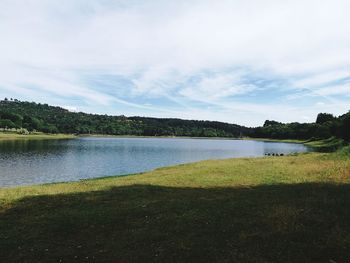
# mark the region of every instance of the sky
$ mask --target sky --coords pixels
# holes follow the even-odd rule
[[[350,111],[350,0],[344,0],[219,0],[167,0],[0,0],[0,98],[13,98],[61,106],[70,110],[115,115],[165,117],[221,121],[249,126],[262,125],[266,119],[288,122],[313,122],[320,111],[340,115]]]

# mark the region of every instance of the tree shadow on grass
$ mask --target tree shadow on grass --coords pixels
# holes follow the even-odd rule
[[[298,184],[296,185],[275,185],[246,188],[179,188],[143,185],[116,187],[103,191],[29,197],[20,200],[12,207],[0,214],[0,240],[1,262],[239,262],[333,262],[350,262],[350,185],[318,184]]]

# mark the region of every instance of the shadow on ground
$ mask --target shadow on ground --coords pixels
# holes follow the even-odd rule
[[[299,184],[297,185],[278,185],[247,188],[214,188],[210,189],[188,188],[172,188],[144,185],[117,187],[104,191],[58,195],[29,197],[21,200],[0,214],[0,250],[1,262],[350,262],[350,185],[316,184]]]

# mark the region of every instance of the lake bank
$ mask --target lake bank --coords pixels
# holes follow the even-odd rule
[[[305,145],[283,143],[240,140],[223,140],[176,138],[127,138],[105,137],[81,137],[71,140],[9,140],[0,142],[0,187],[6,187],[24,185],[30,185],[46,183],[74,181],[85,179],[109,176],[131,174],[149,171],[159,168],[178,164],[191,163],[204,160],[249,157],[262,157],[270,153],[277,153],[285,155],[310,151]]]
[[[342,152],[328,154],[312,153],[281,157],[231,159],[199,162],[158,169],[147,173],[123,177],[113,177],[69,183],[53,184],[0,190],[1,209],[0,216],[2,259],[7,262],[35,261],[39,258],[43,261],[68,261],[79,260],[137,262],[191,261],[220,262],[321,262],[326,261],[345,262],[350,256],[350,186],[350,166],[349,149]]]
[[[345,146],[349,145],[349,143],[340,138],[332,137],[325,139],[311,139],[307,140],[289,139],[280,139],[260,138],[244,137],[240,138],[226,137],[197,137],[175,136],[143,136],[121,135],[92,135],[87,134],[83,135],[79,135],[79,137],[94,137],[99,138],[103,137],[110,138],[157,138],[162,139],[160,138],[175,139],[191,139],[214,140],[237,140],[256,141],[265,142],[286,143],[301,144],[312,149],[318,152],[333,152]]]
[[[287,139],[278,139],[260,138],[244,137],[240,138],[228,137],[198,137],[176,136],[145,136],[123,135],[116,135],[94,134],[81,134],[77,135],[71,134],[50,134],[44,133],[22,134],[14,133],[0,132],[0,141],[9,140],[37,140],[60,139],[72,139],[88,137],[95,138],[145,138],[160,139],[164,138],[169,139],[187,139],[220,140],[243,140],[254,141],[271,142],[290,143],[303,144],[308,147],[310,147],[318,151],[323,151],[330,152],[336,150],[347,144],[344,140],[333,137],[326,139],[305,140]]]
[[[242,138],[242,140],[250,140],[257,141],[270,142],[291,143],[302,144],[313,149],[314,151],[321,152],[332,152],[336,151],[341,148],[349,145],[349,143],[348,143],[342,139],[334,137],[326,138],[328,139],[313,139],[305,140],[277,139],[259,138],[255,138],[245,137],[247,138]]]
[[[49,140],[54,139],[52,140],[65,139],[72,139],[77,138],[77,136],[70,134],[50,134],[40,133],[28,134],[8,133],[4,132],[0,132],[0,141],[11,140]]]

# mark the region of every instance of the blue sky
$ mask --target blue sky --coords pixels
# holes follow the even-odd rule
[[[342,0],[300,0],[288,1],[268,0],[264,1],[252,0],[211,1],[207,0],[166,1],[61,0],[26,0],[0,0],[0,98],[9,97],[58,105],[72,110],[117,115],[133,115],[222,121],[250,126],[262,125],[266,118],[286,122],[313,122],[318,112],[328,112],[338,115],[350,111],[350,15],[350,1]]]

